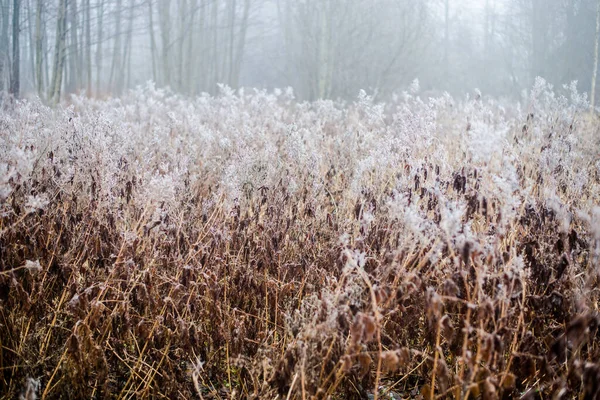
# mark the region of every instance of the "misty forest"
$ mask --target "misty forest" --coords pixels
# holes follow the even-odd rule
[[[192,398],[199,399],[425,399],[600,399],[600,108],[596,108],[600,28],[600,0],[0,0],[0,399]]]

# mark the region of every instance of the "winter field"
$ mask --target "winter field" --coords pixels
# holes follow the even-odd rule
[[[219,96],[186,99],[149,86],[106,101],[75,97],[54,110],[34,101],[21,101],[0,111],[0,393],[3,398],[33,398],[373,399],[596,399],[600,396],[600,125],[584,97],[568,87],[552,89],[540,78],[519,104],[501,105],[476,93],[460,98],[421,99],[416,88],[383,105],[363,93],[352,102],[296,102],[289,91],[235,93],[225,88]]]

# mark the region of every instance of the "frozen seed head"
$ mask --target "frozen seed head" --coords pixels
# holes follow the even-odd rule
[[[42,268],[39,261],[39,260],[32,261],[27,259],[23,267],[33,273],[41,272]]]

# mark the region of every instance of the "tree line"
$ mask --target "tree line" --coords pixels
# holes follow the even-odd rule
[[[481,2],[462,0],[59,0],[0,0],[0,88],[18,97],[22,93],[35,93],[48,103],[56,103],[67,94],[84,92],[91,96],[106,97],[151,80],[158,85],[186,95],[218,92],[220,83],[233,87],[292,87],[300,99],[335,98],[352,98],[363,88],[383,96],[398,92],[416,78],[420,79],[423,90],[459,92],[476,87],[491,95],[517,97],[539,75],[556,84],[578,80],[580,90],[588,92],[594,101],[598,61],[598,39],[600,28],[600,2],[596,0],[485,0]]]

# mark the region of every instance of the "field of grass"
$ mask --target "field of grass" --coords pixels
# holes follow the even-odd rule
[[[220,96],[184,99],[149,86],[116,99],[100,100],[73,97],[69,104],[52,110],[35,101],[19,102],[0,111],[0,395],[4,398],[33,398],[373,399],[544,399],[600,399],[600,123],[589,113],[586,99],[567,87],[556,93],[540,79],[519,104],[503,105],[474,94],[466,98],[421,99],[412,92],[381,105],[363,93],[353,102],[296,102],[290,92],[235,94],[225,88]]]

